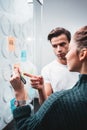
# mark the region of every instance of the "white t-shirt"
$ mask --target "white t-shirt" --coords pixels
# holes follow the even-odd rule
[[[51,83],[51,84],[53,91],[54,92],[68,89],[72,88],[78,80],[78,74],[80,73],[74,72],[70,72],[67,67],[67,65],[64,65],[57,62],[59,61],[55,60],[54,61],[45,66],[42,70],[41,73],[44,79],[44,82],[47,83]]]

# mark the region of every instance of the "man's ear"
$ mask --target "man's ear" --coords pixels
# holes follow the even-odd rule
[[[79,56],[80,61],[85,59],[86,57],[87,59],[87,48],[84,48],[80,51]]]

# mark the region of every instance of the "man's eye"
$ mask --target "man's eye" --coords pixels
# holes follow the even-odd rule
[[[60,46],[65,46],[67,44],[64,42],[60,44],[62,45]]]
[[[57,48],[57,45],[52,45],[53,48]]]

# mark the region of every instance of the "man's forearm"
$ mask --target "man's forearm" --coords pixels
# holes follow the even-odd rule
[[[39,100],[40,106],[47,98],[47,96],[45,92],[44,88],[40,90],[38,90],[39,96]]]

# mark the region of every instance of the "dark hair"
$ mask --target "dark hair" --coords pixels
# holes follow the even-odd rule
[[[50,40],[54,37],[60,36],[58,35],[65,34],[66,35],[69,42],[70,42],[71,38],[71,34],[70,31],[67,30],[67,29],[60,27],[58,27],[54,29],[48,34],[48,40],[52,41]]]
[[[73,37],[75,42],[76,42],[78,50],[81,50],[83,48],[87,48],[87,26],[85,26],[76,31]]]

